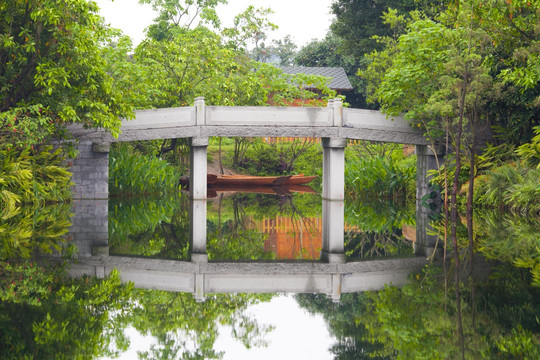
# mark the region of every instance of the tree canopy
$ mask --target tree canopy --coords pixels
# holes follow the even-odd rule
[[[122,100],[121,95],[106,70],[106,64],[102,56],[102,45],[114,34],[97,14],[98,9],[95,3],[82,0],[50,1],[25,1],[7,0],[0,4],[0,57],[0,126],[1,142],[10,146],[29,146],[43,142],[47,137],[58,133],[58,127],[66,123],[79,122],[89,126],[102,127],[116,134],[120,123],[119,117],[130,117],[132,109]]]

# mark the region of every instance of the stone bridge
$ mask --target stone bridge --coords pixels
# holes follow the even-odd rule
[[[344,152],[348,139],[353,139],[416,145],[417,160],[417,224],[415,250],[423,259],[411,260],[414,267],[432,252],[437,238],[428,234],[428,211],[421,203],[421,198],[430,191],[427,179],[427,171],[435,167],[435,155],[428,150],[428,144],[419,131],[410,127],[403,118],[390,119],[378,111],[343,108],[340,100],[329,101],[327,108],[285,107],[234,107],[206,106],[203,98],[198,98],[192,107],[172,108],[137,111],[135,120],[122,121],[121,134],[117,139],[112,138],[107,132],[72,128],[72,132],[79,140],[79,157],[73,160],[73,195],[75,207],[74,227],[79,238],[75,240],[83,250],[81,255],[86,259],[81,266],[89,265],[92,270],[80,271],[97,274],[101,271],[105,274],[113,262],[118,260],[104,259],[102,254],[98,257],[93,249],[108,248],[107,217],[109,147],[112,142],[174,138],[189,138],[191,146],[190,174],[191,220],[190,240],[197,269],[188,268],[193,265],[160,263],[167,268],[182,268],[185,285],[188,278],[195,294],[204,293],[202,284],[207,281],[210,285],[219,272],[206,262],[207,145],[209,137],[314,137],[322,139],[323,153],[323,247],[321,261],[338,266],[330,277],[317,277],[318,270],[290,267],[283,276],[295,277],[311,291],[321,287],[305,285],[313,281],[326,284],[324,292],[331,292],[332,287],[344,288],[341,279],[356,267],[345,264],[344,247],[344,179],[345,161]],[[140,263],[130,270],[123,265],[132,264],[134,260],[123,260],[116,264],[124,268],[125,280],[131,280],[130,275],[144,268],[155,268],[160,260],[155,260],[154,265]],[[242,269],[230,276],[238,283],[255,281],[264,269],[251,266],[254,277],[248,278]],[[153,272],[154,280],[147,276],[145,281],[159,283],[160,269]],[[218,289],[207,285],[213,291]]]

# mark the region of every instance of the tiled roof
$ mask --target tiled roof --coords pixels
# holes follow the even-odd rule
[[[343,68],[339,67],[281,67],[285,74],[299,74],[297,73],[312,75],[319,75],[331,78],[329,88],[336,90],[349,91],[353,89],[353,88]]]

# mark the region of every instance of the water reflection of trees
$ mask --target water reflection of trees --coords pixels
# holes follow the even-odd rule
[[[264,336],[273,328],[259,324],[245,312],[248,306],[271,299],[272,295],[244,295],[218,294],[209,296],[204,303],[197,303],[191,294],[136,289],[133,298],[137,303],[130,317],[130,324],[142,334],[152,336],[157,339],[157,345],[152,345],[150,349],[141,353],[142,359],[219,359],[224,355],[213,348],[217,339],[219,327],[226,326],[230,327],[232,337],[243,344],[246,348],[265,345]]]
[[[376,340],[370,339],[369,330],[364,323],[358,320],[363,318],[371,301],[367,293],[357,293],[353,294],[342,294],[339,304],[335,303],[324,294],[296,294],[295,298],[299,305],[311,314],[321,314],[326,322],[330,333],[338,341],[329,349],[336,359],[346,360],[375,359],[383,359],[387,357],[373,356],[384,348],[384,345]]]
[[[526,358],[538,358],[540,348],[538,344],[538,323],[537,316],[540,310],[540,291],[529,285],[530,278],[525,271],[513,267],[505,266],[495,270],[491,278],[467,277],[468,269],[460,268],[460,278],[461,311],[463,334],[462,340],[455,327],[458,315],[455,293],[445,288],[451,283],[454,268],[449,271],[451,279],[445,279],[443,270],[439,267],[432,267],[412,280],[402,288],[388,287],[381,291],[361,294],[343,294],[339,305],[322,295],[297,295],[296,299],[302,307],[313,313],[319,313],[324,316],[332,334],[338,339],[332,350],[337,359],[390,358],[415,359],[419,358],[440,359],[462,358],[461,341],[463,345],[463,358],[501,358],[505,359]]]
[[[189,202],[187,198],[174,196],[154,198],[148,197],[122,199],[110,199],[109,204],[109,245],[111,254],[121,255],[155,256],[160,258],[179,259],[186,259],[189,251]]]
[[[538,246],[539,221],[506,214],[483,214],[476,215],[474,249],[470,248],[469,235],[465,224],[457,223],[458,244],[457,251],[450,254],[446,262],[434,263],[411,279],[410,283],[400,288],[389,286],[380,291],[355,296],[348,294],[342,295],[342,304],[333,304],[331,300],[319,295],[298,295],[297,299],[301,305],[311,311],[323,314],[332,332],[339,339],[332,350],[339,359],[370,357],[414,359],[418,358],[441,359],[459,358],[463,359],[490,358],[514,359],[518,358],[529,359],[538,358],[540,354],[538,315],[540,311],[540,288],[531,285],[535,271],[528,271],[536,260],[534,246]],[[433,223],[435,230],[443,231],[444,223]],[[486,258],[499,260],[496,264],[486,262]],[[366,344],[377,345],[370,349]],[[350,332],[343,331],[354,326]]]
[[[208,249],[209,258],[223,260],[256,260],[273,259],[276,255],[265,245],[268,241],[269,234],[260,227],[264,221],[277,218],[290,220],[291,230],[290,236],[294,237],[301,232],[300,226],[311,231],[318,232],[318,227],[309,216],[313,214],[320,217],[321,199],[317,196],[296,194],[292,196],[282,196],[248,193],[237,193],[229,196],[221,195],[209,208],[208,228],[209,232],[208,241]],[[226,259],[222,250],[226,247],[235,251],[229,251]],[[291,247],[298,244],[290,243]],[[297,256],[303,256],[300,252]]]
[[[220,326],[229,326],[232,337],[247,347],[265,346],[264,335],[273,328],[259,324],[245,312],[248,306],[271,299],[272,295],[238,295],[226,294],[208,295],[206,303],[197,303],[191,294],[177,293],[133,288],[132,284],[121,284],[118,272],[114,271],[105,280],[93,277],[73,278],[68,277],[61,266],[42,266],[35,262],[24,262],[8,265],[2,262],[0,284],[0,346],[2,359],[69,359],[80,358],[89,359],[104,356],[113,358],[129,348],[131,340],[126,336],[126,329],[131,326],[142,334],[154,337],[153,345],[140,353],[141,358],[192,359],[219,359],[223,355],[214,349]]]
[[[65,236],[71,223],[70,218],[71,204],[57,203],[59,204],[21,207],[20,212],[12,216],[0,219],[0,259],[19,257],[27,258],[35,252],[49,252],[60,249],[65,240]]]
[[[412,226],[416,223],[414,202],[397,202],[380,199],[355,199],[347,198],[345,204],[345,221],[347,225],[345,235],[345,250],[348,258],[360,258],[380,256],[403,255],[410,255],[412,251],[411,242],[403,236],[403,226]]]

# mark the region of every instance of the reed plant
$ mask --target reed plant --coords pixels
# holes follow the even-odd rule
[[[395,200],[407,198],[408,194],[415,194],[409,190],[414,188],[415,174],[414,157],[406,158],[401,161],[394,160],[392,157],[386,156],[376,155],[372,157],[359,157],[351,161],[347,162],[345,173],[345,184],[348,195],[354,198],[370,199],[390,199]]]
[[[141,154],[134,150],[127,144],[118,144],[111,149],[109,164],[109,190],[111,195],[122,196],[161,195],[177,191],[180,175],[179,171],[165,161],[152,155]]]

